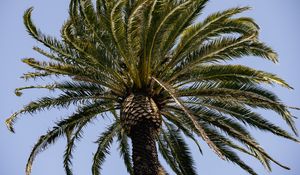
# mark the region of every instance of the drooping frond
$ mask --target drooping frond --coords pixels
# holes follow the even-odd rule
[[[105,132],[104,131],[96,142],[98,145],[98,147],[93,159],[92,171],[93,175],[100,175],[100,170],[104,160],[105,160],[106,155],[109,154],[109,148],[112,143],[113,139],[119,131],[120,129],[120,123],[118,122],[114,122]]]
[[[172,153],[169,147],[168,148],[168,144],[167,142],[163,140],[163,136],[160,136],[159,140],[158,138],[158,142],[159,150],[161,154],[165,160],[171,168],[173,171],[174,172],[179,175],[182,175],[182,173],[179,167],[179,166],[175,160],[174,155],[172,155]]]
[[[193,104],[195,104],[203,106],[209,108],[209,109],[214,111],[214,110],[218,111],[223,114],[232,116],[233,117],[242,122],[243,124],[252,126],[261,130],[266,131],[272,132],[274,134],[294,141],[299,142],[299,141],[286,131],[267,120],[265,119],[259,114],[252,111],[248,108],[240,104],[227,102],[225,103],[221,101],[213,100],[204,100],[199,103],[191,102]],[[187,103],[190,103],[189,100]]]
[[[171,92],[179,98],[185,98],[186,109],[183,109],[179,103],[170,95],[165,103],[170,105],[163,114],[181,129],[184,131],[184,127],[193,128],[197,131],[194,125],[187,116],[186,111],[188,110],[191,115],[198,117],[198,121],[201,125],[205,123],[209,124],[220,129],[231,137],[237,140],[246,146],[247,150],[246,149],[234,144],[230,141],[225,142],[224,146],[228,146],[248,154],[257,158],[267,169],[271,170],[269,162],[271,161],[286,169],[290,169],[275,160],[263,150],[246,129],[233,120],[222,115],[223,114],[228,114],[239,118],[243,123],[251,125],[297,142],[299,141],[281,128],[267,121],[260,116],[248,110],[244,105],[251,106],[252,103],[261,107],[261,105],[265,105],[274,106],[269,108],[280,114],[285,114],[280,112],[282,110],[287,111],[287,107],[282,104],[276,95],[275,95],[269,91],[251,84],[215,83],[208,83],[196,83],[189,88],[183,87],[179,90],[173,89],[167,89],[164,87],[169,93]],[[252,171],[251,169],[234,156],[230,150],[228,153],[233,156],[232,160],[236,160],[240,166],[244,167],[248,171]],[[293,120],[291,115],[282,115],[283,118],[287,117],[286,119],[287,123]],[[217,148],[223,149],[222,153],[227,153],[228,149],[216,145]],[[253,101],[241,100],[244,95],[246,99],[253,98]],[[185,116],[183,121],[175,118],[180,116]],[[197,91],[201,89],[205,91],[194,93],[194,89]],[[213,104],[220,104],[218,105],[210,105],[210,101]],[[250,116],[254,116],[255,120],[251,119]],[[227,101],[223,105],[222,101]],[[256,120],[261,121],[260,123],[256,122]],[[233,103],[233,107],[229,106]],[[244,121],[248,119],[248,123]],[[293,129],[293,125],[289,126]],[[212,138],[208,138],[213,142]],[[207,93],[206,94],[207,90],[211,92]],[[243,91],[240,94],[239,91]],[[188,93],[192,93],[189,96]],[[237,105],[240,108],[236,108]]]
[[[131,155],[129,149],[128,138],[125,134],[125,133],[121,131],[121,132],[118,133],[118,137],[119,147],[120,156],[123,158],[125,166],[126,166],[127,170],[127,172],[131,175],[133,175],[133,168],[132,161],[130,155]]]
[[[68,131],[66,131],[67,142],[67,146],[64,155],[64,165],[65,171],[67,175],[73,175],[72,169],[71,168],[73,155],[72,153],[75,148],[75,141],[80,139],[82,135],[82,130],[86,125],[88,121],[85,121],[78,126],[74,132],[72,131],[74,130]]]
[[[26,167],[26,175],[30,175],[32,166],[32,164],[37,154],[44,150],[48,147],[49,144],[53,144],[59,137],[63,135],[68,131],[72,131],[74,128],[81,127],[80,125],[84,125],[91,121],[93,117],[97,115],[102,112],[106,112],[108,110],[104,108],[99,104],[94,104],[87,106],[83,107],[76,113],[70,117],[66,119],[59,121],[53,129],[49,131],[44,135],[40,137],[38,141],[33,148],[31,153],[28,159]]]
[[[220,153],[218,149],[214,144],[214,143],[210,141],[209,137],[207,137],[207,135],[200,124],[197,122],[195,116],[191,113],[190,112],[183,104],[175,95],[172,91],[172,89],[168,88],[166,84],[164,84],[158,80],[156,78],[152,77],[160,86],[168,92],[174,101],[189,118],[191,122],[192,122],[194,126],[200,134],[200,135],[202,138],[209,146],[219,157],[223,159],[223,156],[221,152]]]
[[[248,150],[235,144],[227,138],[223,136],[214,129],[205,125],[208,125],[206,124],[201,121],[198,121],[202,123],[205,130],[207,132],[208,136],[224,154],[225,158],[240,166],[251,174],[256,174],[253,170],[242,161],[240,159],[233,151],[232,153],[236,156],[232,157],[226,153],[222,147],[223,146],[228,146],[232,148],[252,156],[256,157],[255,155]],[[181,124],[179,125],[185,125],[183,126],[189,127],[193,129],[194,127],[188,119],[186,118],[184,113],[180,112],[178,114],[178,109],[174,110],[173,106],[172,108],[168,108],[168,110],[174,112],[174,114],[179,118],[177,119]],[[198,135],[200,135],[195,129],[194,132]]]
[[[174,159],[178,165],[179,168],[181,172],[181,174],[188,175],[195,175],[196,173],[195,166],[194,168],[194,163],[187,145],[181,135],[179,131],[174,128],[174,126],[166,122],[165,123],[166,129],[164,130],[163,128],[162,133],[163,137],[162,140],[166,142],[171,152],[174,157]]]
[[[256,172],[243,161],[240,158],[234,151],[227,146],[229,144],[227,143],[224,144],[223,140],[222,142],[222,137],[219,137],[219,134],[216,132],[217,131],[212,129],[208,127],[207,126],[206,130],[210,135],[210,136],[215,143],[219,148],[225,156],[227,160],[232,162],[235,164],[236,164],[249,173],[249,174],[254,175],[258,175]]]
[[[192,131],[189,130],[187,126],[179,124],[182,122],[182,121],[176,117],[177,116],[171,113],[172,112],[165,111],[161,111],[164,116],[165,117],[171,122],[175,124],[183,133],[186,137],[190,138],[197,146],[200,153],[203,154],[202,148],[201,147],[198,141],[195,137],[195,136]],[[166,122],[165,120],[164,122]]]
[[[101,97],[98,98],[97,94],[93,95],[88,94],[87,92],[81,91],[72,92],[68,91],[70,92],[65,92],[65,93],[56,98],[45,97],[40,99],[41,100],[34,101],[25,106],[24,108],[13,114],[6,121],[6,123],[9,129],[13,132],[14,132],[13,125],[16,120],[19,116],[20,114],[29,113],[35,113],[39,111],[46,110],[55,107],[62,108],[66,108],[73,104],[75,105],[79,103],[89,103],[90,100],[94,100],[96,105],[97,104],[105,105],[105,103],[112,103],[108,100],[101,100]]]
[[[131,175],[133,175],[133,169],[132,160],[130,156],[131,155],[129,150],[128,137],[125,133],[123,129],[122,127],[118,133],[117,137],[117,141],[119,144],[118,148],[120,153],[120,155],[123,159],[125,165],[128,173]],[[111,111],[112,114],[115,118],[115,120],[119,121],[120,119],[119,115],[117,114],[116,110]]]
[[[252,107],[258,107],[275,111],[277,113],[282,117],[291,128],[297,135],[297,129],[296,131],[294,120],[293,122],[293,117],[289,111],[287,106],[284,105],[275,94],[261,87],[249,84],[237,83],[200,83],[188,89],[184,88],[180,90],[178,96],[182,97],[186,97],[207,98],[226,101],[232,101]]]
[[[38,29],[36,27],[32,21],[31,16],[32,10],[33,12],[33,7],[31,7],[25,12],[24,17],[24,23],[26,27],[29,34],[35,39],[43,44],[50,49],[58,54],[62,57],[60,60],[60,61],[64,62],[66,58],[68,60],[69,58],[71,61],[76,54],[76,52],[72,52],[72,50],[64,45],[63,43],[52,37],[47,36],[41,33],[42,32]]]

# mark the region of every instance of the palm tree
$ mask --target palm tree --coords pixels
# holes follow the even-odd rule
[[[212,14],[201,22],[195,22],[208,0],[97,0],[95,5],[91,0],[71,0],[70,4],[69,17],[61,29],[61,40],[43,34],[32,22],[31,15],[33,8],[29,8],[24,15],[24,23],[30,35],[45,46],[48,50],[35,46],[34,50],[50,59],[49,61],[40,61],[33,58],[27,58],[22,60],[36,71],[24,74],[23,79],[45,78],[56,76],[61,81],[50,84],[29,86],[16,89],[16,95],[21,96],[24,89],[41,89],[56,90],[61,94],[54,98],[44,97],[30,103],[7,119],[6,123],[9,129],[14,132],[13,125],[20,114],[33,113],[52,108],[67,108],[74,105],[79,109],[72,115],[56,123],[52,130],[41,136],[33,148],[26,165],[26,175],[30,174],[35,156],[64,135],[68,140],[64,156],[64,166],[67,175],[72,175],[71,164],[72,152],[76,141],[81,137],[84,127],[99,117],[112,117],[114,122],[97,139],[98,148],[94,155],[92,169],[93,175],[99,175],[102,164],[115,137],[129,174],[138,175],[150,175],[167,174],[158,159],[157,146],[160,153],[177,175],[196,175],[195,165],[184,136],[193,140],[202,153],[198,138],[202,138],[220,158],[235,163],[252,175],[256,175],[255,171],[240,159],[236,151],[245,153],[256,158],[270,171],[270,161],[286,169],[289,169],[272,158],[251,135],[245,126],[250,126],[299,143],[296,137],[263,117],[252,109],[259,108],[276,111],[297,136],[297,132],[290,109],[272,92],[266,89],[264,84],[277,84],[292,89],[285,81],[273,74],[241,65],[231,65],[224,62],[245,56],[258,56],[277,63],[277,55],[270,47],[258,40],[259,26],[249,17],[232,17],[249,9],[250,7],[234,8]],[[129,137],[132,144],[132,153],[129,149]]]

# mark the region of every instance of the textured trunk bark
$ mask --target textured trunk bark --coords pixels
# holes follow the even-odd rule
[[[134,175],[165,175],[163,168],[159,164],[156,146],[156,137],[159,132],[162,122],[157,105],[152,98],[140,93],[136,93],[128,96],[124,101],[122,105],[121,114],[121,122],[124,130],[131,139],[132,141],[132,156],[134,172]]]
[[[133,161],[134,175],[157,175],[161,174],[160,171],[160,164],[159,164],[157,152],[155,139],[156,137],[156,130],[146,123],[147,124],[141,124],[134,127],[131,132],[131,136],[133,151],[132,150],[133,156],[132,154]]]

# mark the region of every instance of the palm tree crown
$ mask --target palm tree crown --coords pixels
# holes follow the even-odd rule
[[[71,175],[71,161],[73,148],[76,140],[80,138],[85,126],[103,114],[110,113],[114,121],[102,134],[97,141],[98,148],[94,156],[92,168],[93,175],[98,175],[114,137],[117,139],[122,157],[129,173],[134,174],[132,162],[138,161],[139,157],[130,156],[128,138],[138,145],[142,144],[134,137],[139,137],[143,130],[151,135],[153,150],[157,144],[160,153],[177,175],[197,175],[191,154],[183,136],[192,139],[202,152],[197,139],[202,138],[220,158],[233,162],[251,174],[256,175],[255,171],[240,159],[235,151],[240,151],[256,158],[270,171],[270,160],[284,168],[289,168],[274,160],[255,140],[244,126],[250,126],[298,142],[297,138],[269,121],[252,109],[259,108],[276,111],[297,136],[297,132],[289,107],[282,103],[276,95],[261,85],[268,84],[278,84],[287,88],[291,88],[285,81],[273,74],[241,65],[223,64],[227,61],[246,56],[257,56],[277,63],[277,54],[258,39],[259,27],[251,18],[233,16],[249,9],[248,7],[234,8],[212,14],[200,22],[195,22],[208,0],[97,0],[95,5],[91,0],[71,0],[68,19],[61,29],[61,40],[43,34],[32,22],[31,15],[33,8],[29,8],[24,15],[24,23],[30,35],[45,46],[49,51],[34,46],[34,50],[50,59],[49,61],[40,61],[33,58],[26,58],[22,60],[36,71],[24,74],[23,79],[31,79],[55,76],[62,79],[52,84],[16,88],[16,95],[21,96],[22,90],[43,88],[60,92],[59,96],[54,98],[44,97],[30,103],[6,120],[9,129],[13,132],[13,124],[20,114],[32,113],[51,108],[66,108],[72,105],[79,107],[74,114],[56,123],[54,127],[39,139],[33,148],[26,165],[26,174],[30,174],[33,161],[36,155],[62,136],[66,136],[68,142],[64,156],[64,166],[67,174]],[[162,167],[157,161],[155,166]]]

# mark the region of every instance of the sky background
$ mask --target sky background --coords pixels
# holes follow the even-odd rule
[[[33,19],[44,33],[59,36],[60,27],[67,18],[68,6],[69,1],[65,0],[0,0],[0,108],[0,175],[20,175],[24,174],[25,165],[31,149],[38,138],[53,126],[53,122],[72,113],[72,109],[68,110],[54,110],[43,112],[33,116],[23,115],[15,126],[16,133],[12,134],[7,129],[4,122],[7,117],[27,103],[39,97],[50,94],[46,91],[26,91],[22,97],[14,96],[14,89],[18,87],[23,86],[42,83],[42,82],[25,81],[19,78],[24,73],[31,70],[19,60],[23,58],[28,57],[43,58],[32,50],[33,46],[40,45],[27,34],[22,19],[23,13],[29,6],[34,6]],[[261,27],[260,39],[267,43],[277,51],[280,57],[280,63],[276,65],[260,58],[248,57],[235,62],[278,74],[293,86],[295,90],[289,90],[278,87],[271,87],[287,105],[300,107],[300,66],[299,54],[300,48],[300,12],[300,0],[211,0],[200,19],[213,12],[231,7],[248,5],[252,7],[251,11],[242,14],[245,16],[252,16]],[[252,130],[254,135],[264,148],[276,159],[292,168],[292,170],[287,171],[273,164],[273,172],[269,173],[255,160],[242,155],[245,161],[250,165],[261,175],[300,175],[300,145],[284,139],[273,136],[267,133],[263,133]],[[96,144],[93,143],[101,132],[112,121],[108,120],[97,120],[85,130],[84,138],[77,145],[73,162],[75,175],[86,175],[91,174],[92,156],[96,149]],[[190,144],[196,163],[197,171],[202,175],[248,175],[243,170],[233,164],[222,161],[201,141],[204,152],[203,156],[197,152],[196,145]],[[62,158],[66,142],[63,138],[37,157],[33,167],[32,175],[64,175]],[[116,149],[116,145],[112,145],[111,153],[104,164],[102,174],[107,175],[126,175],[124,166]],[[265,117],[287,129],[283,121],[275,113],[262,111]],[[300,117],[300,111],[292,111],[296,116]],[[300,118],[295,124],[300,130]]]

